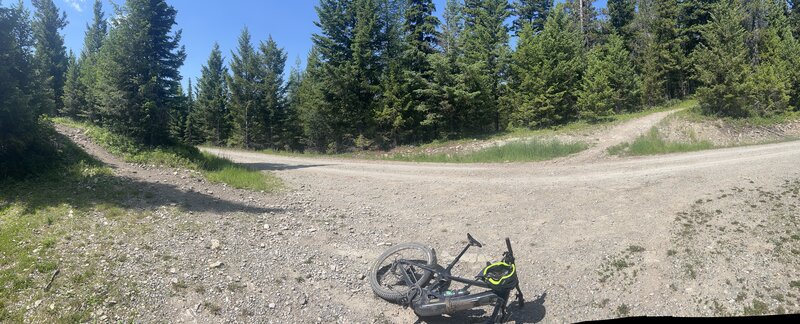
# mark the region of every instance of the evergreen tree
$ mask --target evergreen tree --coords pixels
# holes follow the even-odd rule
[[[378,112],[377,118],[387,132],[386,136],[393,141],[395,145],[402,141],[425,139],[430,139],[434,132],[433,128],[435,111],[434,90],[432,85],[433,73],[430,58],[436,51],[435,47],[438,42],[436,29],[440,21],[433,14],[435,7],[432,0],[409,0],[405,11],[404,30],[406,48],[399,61],[400,69],[390,69],[386,84],[391,85],[385,90],[384,106],[382,110]]]
[[[600,30],[599,20],[597,19],[598,13],[596,9],[593,5],[594,0],[567,0],[566,2],[568,10],[583,38],[584,46],[590,47],[599,40]]]
[[[169,137],[173,143],[183,143],[187,136],[186,131],[189,109],[189,101],[188,94],[192,90],[185,91],[180,83],[176,91],[174,103],[169,107],[168,114],[168,123]]]
[[[219,45],[215,43],[206,65],[202,67],[200,79],[198,81],[198,89],[197,98],[192,120],[196,130],[200,133],[200,137],[203,142],[208,142],[218,146],[223,145],[227,140],[230,129],[230,118],[228,108],[228,87],[226,82],[228,78],[228,71],[224,64],[224,60]]]
[[[60,115],[72,118],[77,118],[79,114],[86,105],[87,104],[85,100],[87,90],[80,81],[80,76],[81,66],[72,52],[71,51],[68,60],[68,65],[62,101],[64,105],[59,112]]]
[[[291,69],[286,88],[286,100],[281,133],[282,142],[277,146],[283,149],[293,151],[301,151],[303,148],[303,132],[300,114],[300,107],[302,92],[303,74],[300,68],[300,61],[298,57],[297,63]]]
[[[25,155],[28,148],[36,138],[37,119],[40,111],[33,100],[39,89],[33,74],[34,69],[33,58],[33,41],[28,12],[24,8],[21,2],[13,7],[4,7],[0,3],[0,179],[10,176],[26,166],[17,164]]]
[[[584,66],[582,37],[576,23],[568,17],[564,5],[558,4],[548,19],[543,31],[537,35],[531,27],[525,29],[521,35],[518,48],[513,57],[512,65],[513,77],[511,84],[511,120],[512,126],[534,128],[551,126],[571,121],[579,116],[575,105],[577,101],[575,89],[579,89]]]
[[[262,107],[263,96],[261,91],[264,74],[261,58],[252,45],[250,33],[245,27],[239,36],[237,53],[233,53],[230,65],[231,74],[227,82],[230,90],[230,102],[229,107],[233,122],[233,127],[230,139],[230,144],[251,148],[259,144],[254,140],[263,128],[265,121],[258,117],[263,117],[259,112]]]
[[[608,28],[612,33],[616,33],[622,37],[626,47],[630,49],[632,45],[631,43],[633,35],[633,31],[631,29],[631,24],[635,18],[636,0],[609,0],[607,3]]]
[[[464,8],[464,15],[465,27],[462,34],[463,54],[461,64],[463,69],[461,78],[467,93],[477,93],[467,104],[463,112],[467,129],[473,131],[499,130],[501,125],[501,115],[500,98],[502,94],[502,86],[507,68],[507,60],[510,53],[508,27],[504,23],[510,14],[510,10],[507,0],[466,0]]]
[[[332,136],[337,133],[333,130],[334,120],[339,117],[334,115],[332,106],[326,103],[323,79],[327,73],[323,70],[326,66],[322,61],[322,55],[315,45],[308,55],[306,69],[299,77],[299,85],[295,91],[289,91],[290,104],[297,112],[302,125],[304,146],[315,150],[324,152],[329,149]]]
[[[682,47],[683,41],[682,32],[678,21],[680,8],[677,0],[665,0],[663,1],[653,1],[647,11],[640,11],[647,20],[644,26],[645,30],[640,35],[643,39],[643,51],[641,55],[642,95],[648,105],[654,105],[659,104],[666,100],[680,98],[688,94],[687,82],[688,76],[684,52]]]
[[[477,91],[470,92],[463,81],[464,73],[463,65],[464,61],[461,57],[463,52],[461,44],[463,40],[464,21],[463,4],[458,0],[448,0],[443,16],[444,19],[440,36],[441,53],[436,53],[431,56],[431,62],[433,73],[433,82],[435,97],[437,103],[436,110],[427,119],[431,126],[437,129],[438,137],[447,138],[460,136],[465,130],[466,108],[477,96]]]
[[[80,64],[79,78],[80,88],[84,90],[82,97],[77,98],[84,106],[79,108],[79,116],[94,122],[99,122],[100,115],[99,102],[97,95],[95,95],[97,88],[98,73],[96,68],[99,51],[108,34],[108,27],[102,7],[102,1],[96,0],[94,4],[93,17],[93,22],[89,25],[87,24],[84,41],[84,46],[79,60]]]
[[[800,39],[800,1],[796,0],[789,0],[790,7],[789,16],[789,20],[791,28],[793,34],[796,39]]]
[[[581,118],[591,120],[598,120],[616,113],[635,110],[639,103],[640,99],[638,95],[639,87],[638,77],[630,60],[630,54],[627,50],[621,36],[612,33],[605,44],[596,46],[588,53],[586,71],[577,94],[578,98],[577,103]]]
[[[447,0],[446,6],[443,15],[444,22],[439,38],[439,46],[444,53],[450,56],[458,54],[459,42],[464,27],[463,10],[463,6],[460,0]]]
[[[313,41],[319,57],[320,69],[313,79],[314,84],[319,81],[323,105],[315,108],[321,111],[307,116],[326,116],[325,121],[330,124],[317,130],[331,132],[328,136],[320,137],[326,139],[325,147],[315,147],[320,150],[339,151],[358,143],[360,147],[368,146],[368,139],[374,131],[374,113],[381,91],[380,83],[387,59],[380,54],[386,50],[386,40],[385,25],[379,19],[380,5],[374,0],[322,0],[316,8],[320,19],[316,23],[321,33],[313,35]]]
[[[714,6],[711,22],[701,30],[704,41],[693,54],[696,65],[697,77],[702,86],[697,90],[697,96],[702,110],[705,114],[741,117],[751,115],[745,100],[746,91],[744,84],[751,70],[748,61],[748,54],[745,45],[747,33],[743,26],[743,9],[738,1],[725,0]]]
[[[549,14],[552,9],[554,2],[553,0],[514,0],[512,6],[515,17],[512,27],[512,29],[518,37],[526,25],[530,24],[535,32],[540,32],[543,28]]]
[[[63,107],[62,98],[68,62],[64,40],[60,32],[67,24],[66,13],[60,13],[52,0],[32,0],[35,13],[32,28],[35,41],[35,52],[36,72],[42,86],[39,100],[44,114],[52,114]]]
[[[113,130],[138,140],[146,144],[162,144],[169,140],[168,132],[169,110],[180,102],[179,82],[181,78],[178,70],[185,59],[185,50],[179,46],[181,32],[172,33],[177,11],[163,0],[127,0],[124,6],[114,19],[114,25],[99,54],[97,71],[99,79],[96,91],[104,122]]]
[[[261,146],[271,148],[283,148],[286,140],[282,138],[285,120],[285,101],[286,89],[284,85],[284,79],[283,75],[285,68],[287,56],[284,50],[278,47],[277,43],[270,37],[266,43],[262,42],[260,46],[262,70],[264,74],[261,91],[264,96],[260,105],[262,108],[258,110],[260,118],[264,126],[260,133],[255,136]]]
[[[197,103],[195,99],[196,97],[196,89],[193,84],[191,78],[188,81],[188,85],[186,95],[186,103],[187,107],[183,132],[183,142],[189,145],[197,145],[204,142],[203,133],[197,128],[198,122]]]

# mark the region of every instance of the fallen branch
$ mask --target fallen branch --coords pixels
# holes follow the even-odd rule
[[[60,272],[60,269],[57,268],[52,275],[48,283],[44,289],[45,292],[49,291],[56,277]]]

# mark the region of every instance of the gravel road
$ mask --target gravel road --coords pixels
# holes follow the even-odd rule
[[[142,284],[140,297],[129,304],[138,318],[146,321],[173,318],[186,322],[270,322],[411,323],[417,320],[411,311],[385,302],[373,296],[364,277],[370,262],[392,243],[419,242],[434,246],[441,262],[452,260],[469,232],[486,246],[467,254],[459,271],[469,277],[487,261],[500,259],[505,236],[513,238],[523,290],[531,303],[524,310],[516,310],[512,319],[519,323],[556,323],[640,315],[692,316],[743,315],[757,307],[763,313],[799,312],[800,292],[793,284],[800,269],[793,247],[800,251],[800,239],[776,245],[770,233],[800,231],[796,179],[800,178],[800,141],[643,158],[606,157],[603,148],[550,162],[495,164],[423,164],[341,159],[285,157],[232,150],[204,148],[208,152],[280,176],[291,189],[277,194],[252,193],[182,178],[183,172],[129,165],[114,160],[77,133],[71,136],[96,156],[115,165],[115,171],[137,181],[167,183],[179,206],[166,209],[157,230],[138,238],[128,245],[149,244],[149,255],[172,255],[171,261],[154,261],[161,270],[143,274],[134,257],[119,266],[120,276]],[[623,124],[599,135],[599,146],[609,146],[650,128],[635,123],[654,123],[667,114]],[[718,240],[726,224],[764,218],[761,228],[754,224],[741,232],[758,230],[759,235],[739,235],[735,246],[760,246],[764,248],[728,248]],[[448,319],[457,322],[480,322],[482,314],[472,312]],[[758,199],[758,192],[776,193],[776,199]],[[689,215],[721,215],[687,222]],[[176,279],[184,289],[174,289]],[[212,208],[221,203],[231,208]]]

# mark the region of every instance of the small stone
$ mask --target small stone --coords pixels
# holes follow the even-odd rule
[[[34,307],[34,308],[38,308],[41,305],[42,301],[43,300],[37,300],[36,302],[35,300]]]
[[[268,224],[264,224],[263,228],[266,230],[269,230],[270,229],[270,225]]]
[[[224,264],[225,263],[221,262],[217,261],[219,262],[213,262],[209,264],[209,268],[215,269],[216,268],[221,268]]]
[[[361,279],[359,280],[363,280],[367,277],[365,276],[367,275],[361,274],[359,278]]]
[[[177,269],[175,268],[170,268],[169,270],[170,274],[175,274],[177,273]]]
[[[308,229],[309,234],[310,233],[313,233],[317,231],[316,229],[312,228]]]
[[[274,303],[269,303],[268,306],[270,309],[274,309],[276,306],[276,304]]]
[[[211,249],[214,250],[218,250],[220,247],[220,241],[215,239],[212,239],[211,242]]]

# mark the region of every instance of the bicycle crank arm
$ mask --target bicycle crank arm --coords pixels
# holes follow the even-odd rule
[[[449,297],[442,300],[420,304],[413,305],[413,308],[416,315],[422,317],[439,316],[445,314],[451,314],[455,312],[467,310],[477,307],[485,306],[494,304],[499,298],[494,292],[485,292],[479,294],[455,297]]]

